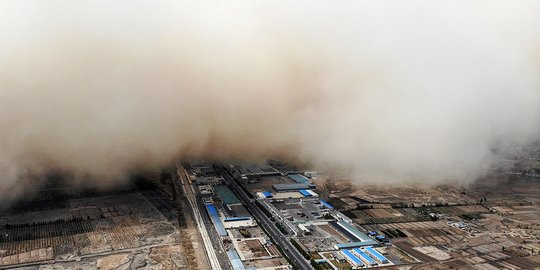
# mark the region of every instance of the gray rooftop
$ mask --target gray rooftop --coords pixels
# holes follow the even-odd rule
[[[292,184],[272,184],[273,188],[279,191],[295,190],[308,189],[314,189],[317,187],[313,184],[305,183],[296,183]]]

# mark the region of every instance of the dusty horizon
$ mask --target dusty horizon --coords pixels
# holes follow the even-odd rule
[[[420,181],[427,183],[470,182],[484,174],[500,154],[513,147],[528,144],[540,138],[540,7],[540,2],[464,1],[435,3],[428,1],[386,4],[379,2],[328,4],[321,2],[270,3],[258,1],[213,4],[211,9],[204,3],[97,1],[90,3],[19,1],[0,3],[0,140],[0,203],[7,203],[39,188],[39,176],[55,169],[73,173],[73,187],[91,179],[95,186],[113,185],[129,171],[163,167],[176,158],[236,159],[258,161],[271,157],[313,165],[316,169],[351,174],[358,183],[397,183]]]

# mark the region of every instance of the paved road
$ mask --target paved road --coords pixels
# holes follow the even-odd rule
[[[265,208],[269,209],[270,212],[279,217],[281,222],[285,224],[294,235],[297,236],[299,232],[300,232],[298,228],[293,225],[292,222],[285,217],[283,213],[282,213],[277,209],[266,199],[258,201],[260,202],[260,203],[265,205]]]
[[[264,229],[269,233],[274,243],[281,247],[286,256],[289,257],[298,269],[305,270],[311,270],[313,269],[309,261],[307,261],[285,236],[281,233],[263,212],[247,195],[244,191],[229,174],[225,170],[221,170],[221,173],[231,188],[239,197],[243,203],[259,222]]]

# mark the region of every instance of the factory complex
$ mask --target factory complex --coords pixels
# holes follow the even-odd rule
[[[283,164],[276,166],[270,165],[262,167],[251,165],[244,166],[238,165],[232,165],[226,168],[228,173],[234,176],[236,180],[240,183],[275,226],[282,232],[307,259],[311,260],[313,264],[329,266],[333,269],[348,269],[344,266],[354,269],[393,265],[392,261],[385,256],[386,250],[391,246],[390,242],[377,240],[381,235],[377,233],[371,235],[366,231],[354,224],[352,220],[338,211],[326,200],[320,196],[312,179],[317,176],[317,172],[293,169]]]
[[[231,269],[301,269],[356,269],[431,266],[441,269],[474,266],[470,269],[496,269],[491,267],[496,265],[502,269],[533,269],[536,264],[529,256],[537,254],[536,239],[520,232],[535,229],[529,225],[516,225],[500,239],[491,238],[492,227],[486,226],[489,217],[507,226],[504,219],[514,215],[523,220],[536,220],[534,206],[518,197],[509,197],[511,204],[494,196],[490,204],[486,204],[484,199],[478,203],[479,191],[471,194],[451,187],[419,188],[408,188],[353,186],[335,178],[320,180],[324,175],[313,171],[294,168],[277,161],[270,161],[266,165],[238,164],[220,165],[213,169],[210,165],[200,165],[191,172],[190,176],[208,220],[210,234],[215,236],[215,246],[227,259]],[[504,218],[497,212],[504,212]]]

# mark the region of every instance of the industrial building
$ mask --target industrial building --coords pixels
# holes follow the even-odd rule
[[[239,256],[236,250],[232,249],[227,251],[227,254],[231,263],[233,270],[244,270],[246,269]]]
[[[205,161],[193,161],[188,163],[189,167],[189,168],[192,173],[196,176],[200,176],[205,175],[214,174],[215,171],[213,166],[209,163]]]
[[[381,254],[372,247],[370,246],[366,247],[365,246],[365,250],[371,255],[381,264],[385,264],[389,262],[388,259]]]
[[[347,238],[349,239],[349,242],[336,244],[334,247],[337,249],[348,249],[360,247],[365,246],[370,246],[377,245],[377,242],[365,234],[361,232],[353,226],[344,221],[338,221],[328,223],[335,229]]]
[[[280,172],[270,166],[261,166],[250,164],[252,165],[232,165],[227,168],[232,175],[238,179],[242,179],[245,183],[256,183],[261,177],[268,176],[280,176],[281,174]]]
[[[320,200],[320,202],[322,205],[330,210],[334,210],[334,207],[327,202],[323,200]]]
[[[341,250],[342,253],[350,264],[354,267],[356,268],[363,267],[364,265],[364,263],[354,254],[349,250]]]
[[[318,197],[318,194],[312,191],[313,190],[308,190],[305,189],[297,191],[302,194],[305,197]]]
[[[362,260],[363,261],[364,261],[366,265],[373,266],[377,265],[377,262],[372,258],[361,250],[359,249],[361,248],[355,248],[354,251]]]
[[[223,219],[223,224],[226,229],[235,228],[239,228],[255,226],[256,224],[254,220],[245,207],[240,204],[235,205],[223,205],[224,212],[221,212],[226,215]]]
[[[287,176],[295,182],[301,184],[306,183],[310,183],[310,180],[304,176],[300,174],[291,174]]]
[[[247,209],[241,204],[225,204],[227,205],[223,205],[223,209],[225,212],[225,216],[230,218],[235,217],[247,217],[251,216]]]
[[[224,204],[240,204],[241,202],[240,200],[232,190],[228,187],[224,185],[219,185],[214,187],[216,195],[218,196],[223,203]]]
[[[346,235],[350,238],[352,238],[358,241],[363,242],[373,241],[373,239],[368,236],[364,233],[361,232],[356,228],[352,225],[346,222],[342,221],[337,221],[337,226],[341,232],[346,232]],[[332,223],[332,224],[336,224],[336,223]]]
[[[221,220],[217,211],[217,210],[213,204],[207,204],[206,207],[209,214],[216,230],[219,235],[222,236],[227,236],[227,233],[225,228]]]
[[[211,186],[219,185],[223,183],[223,178],[219,177],[209,176],[206,176],[202,177],[198,177],[195,179],[195,183],[198,185],[213,185]]]
[[[226,229],[241,228],[256,226],[256,224],[252,217],[231,217],[229,218],[224,218],[223,223],[223,225]]]
[[[272,185],[273,189],[277,192],[286,192],[311,189],[316,189],[316,185],[308,183],[296,183],[294,184],[274,184]]]
[[[347,260],[345,258],[340,252],[333,252],[332,255],[333,258],[337,261],[341,263]]]
[[[214,194],[214,190],[212,186],[210,185],[201,185],[196,187],[198,188],[200,194],[203,195],[212,195]]]
[[[269,191],[264,191],[262,192],[258,192],[256,193],[258,198],[262,199],[271,198],[273,197],[273,194]]]
[[[304,170],[299,169],[290,165],[286,164],[285,163],[278,160],[269,160],[268,162],[271,167],[278,171],[283,175],[296,174],[300,174],[304,173]]]

